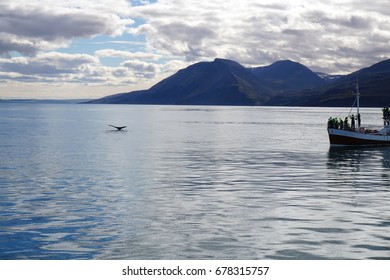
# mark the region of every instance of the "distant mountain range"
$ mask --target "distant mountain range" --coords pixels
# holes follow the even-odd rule
[[[390,60],[385,60],[363,69],[330,81],[328,84],[321,86],[296,92],[292,94],[282,94],[268,101],[267,105],[303,106],[351,106],[355,98],[354,92],[358,80],[361,95],[360,102],[360,106],[371,107],[390,107]]]
[[[262,105],[278,94],[275,90],[263,84],[254,71],[246,68],[234,61],[222,59],[216,59],[212,62],[202,62],[194,64],[159,82],[148,90],[138,91],[110,96],[97,100],[92,103],[119,103],[142,104],[172,104],[195,105]]]
[[[49,104],[74,104],[87,103],[92,100],[90,99],[0,99],[0,103],[30,103]]]
[[[383,61],[345,76],[334,76],[322,73],[315,73],[302,64],[288,60],[278,61],[268,66],[253,68],[246,68],[235,61],[218,58],[211,62],[200,62],[192,65],[161,81],[147,90],[136,91],[112,95],[88,102],[88,103],[119,104],[161,104],[184,105],[213,105],[264,106],[350,106],[355,98],[352,93],[358,78],[361,92],[361,105],[375,107],[390,106],[390,60]]]

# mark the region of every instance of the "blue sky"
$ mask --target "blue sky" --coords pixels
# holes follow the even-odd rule
[[[116,93],[148,88],[162,79],[191,64],[201,61],[211,61],[216,57],[232,59],[248,67],[268,65],[278,60],[289,59],[302,63],[313,70],[334,74],[351,72],[388,58],[390,48],[390,2],[386,0],[365,1],[361,0],[320,1],[246,0],[239,1],[225,0],[204,1],[186,0],[133,1],[121,0],[46,0],[0,0],[0,98],[96,98]]]

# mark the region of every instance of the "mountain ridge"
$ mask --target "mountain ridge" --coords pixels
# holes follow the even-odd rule
[[[314,87],[328,83],[321,77],[302,64],[288,60],[282,60],[273,63],[268,66],[253,68],[253,71],[257,77],[263,81],[263,83],[276,90],[281,93],[289,93],[304,89],[310,87]]]
[[[354,90],[358,82],[361,95],[360,102],[361,107],[390,107],[390,59],[388,59],[374,64],[338,78],[332,82],[323,86],[296,92],[291,95],[279,95],[269,100],[266,105],[273,106],[308,106],[331,107],[346,107],[351,106],[355,99]]]
[[[276,92],[263,86],[256,76],[252,72],[235,61],[218,58],[211,62],[199,62],[180,70],[176,73],[154,85],[150,89],[114,95],[95,100],[89,103],[116,103],[139,104],[160,104],[185,105],[261,105],[277,94]]]
[[[300,63],[289,60],[278,61],[268,66],[247,68],[232,60],[217,58],[209,62],[198,62],[180,70],[169,77],[157,83],[149,89],[111,95],[87,103],[124,104],[149,104],[182,105],[226,105],[249,106],[350,106],[355,98],[351,93],[358,77],[361,88],[363,106],[384,106],[379,103],[390,104],[390,98],[387,94],[390,90],[390,60],[384,60],[368,67],[363,68],[348,75],[340,76],[325,74],[319,75]]]

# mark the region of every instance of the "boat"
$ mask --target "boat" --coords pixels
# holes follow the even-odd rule
[[[390,145],[390,108],[383,108],[383,120],[384,124],[382,128],[376,129],[361,126],[361,117],[359,109],[360,103],[360,98],[359,85],[357,82],[356,89],[356,98],[348,115],[344,120],[337,118],[329,118],[327,131],[329,136],[330,146],[378,146]],[[356,103],[356,115],[351,114]]]

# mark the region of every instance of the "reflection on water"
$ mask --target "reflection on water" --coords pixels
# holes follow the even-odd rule
[[[342,172],[350,168],[350,170],[356,172],[360,172],[366,169],[370,169],[375,166],[376,168],[379,163],[383,164],[382,165],[382,177],[387,178],[388,174],[388,169],[386,169],[390,167],[390,147],[330,147],[329,149],[328,156],[329,160],[327,164],[328,168],[337,170]]]
[[[390,200],[388,175],[390,152],[388,148],[330,149],[326,132],[326,122],[330,109],[304,108],[266,108],[74,105],[17,106],[8,105],[0,111],[3,128],[0,132],[0,259],[279,259],[390,259]],[[126,131],[116,132],[106,126],[110,123],[124,123],[127,127]]]
[[[390,165],[390,147],[333,147],[329,149],[327,166],[329,173],[329,180],[328,185],[331,190],[337,190],[337,194],[343,198],[343,202],[352,206],[344,210],[345,223],[356,225],[363,235],[358,233],[356,237],[361,236],[361,239],[351,246],[355,251],[364,254],[368,253],[373,256],[367,258],[382,259],[380,258],[389,259],[390,243],[390,238],[386,231],[390,225],[388,221],[390,217],[388,213],[388,200],[390,193],[389,169]],[[376,245],[371,241],[375,239]]]

